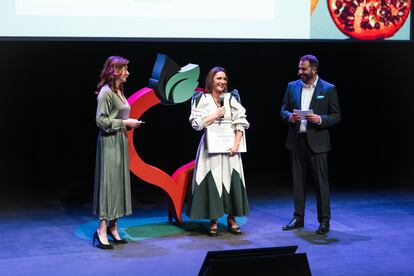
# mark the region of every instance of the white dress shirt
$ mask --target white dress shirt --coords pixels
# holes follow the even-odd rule
[[[302,86],[301,103],[301,109],[304,110],[309,110],[309,108],[314,91],[319,78],[317,76],[315,81],[312,84],[308,85],[302,82]],[[299,133],[305,133],[307,130],[307,120],[301,120],[299,131]]]

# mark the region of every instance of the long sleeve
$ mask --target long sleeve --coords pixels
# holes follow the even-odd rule
[[[192,98],[191,105],[191,113],[189,119],[189,121],[194,130],[200,131],[204,129],[205,128],[204,119],[209,115],[206,101],[203,101],[202,98],[206,96],[201,92],[195,92]]]
[[[324,115],[321,115],[322,122],[320,126],[318,127],[323,128],[327,128],[337,124],[342,118],[342,117],[339,104],[339,100],[336,87],[332,86],[331,90],[329,92],[329,107],[328,114]]]
[[[281,108],[280,113],[280,115],[283,121],[289,124],[291,124],[290,119],[292,113],[292,109],[290,105],[291,100],[290,97],[290,85],[292,84],[289,84],[286,91],[285,95],[283,99]]]
[[[102,89],[98,95],[98,99],[96,117],[96,122],[99,128],[108,133],[117,132],[122,126],[122,119],[115,119],[112,113],[113,107],[113,100],[110,93],[113,92],[106,90]]]
[[[250,125],[248,121],[246,119],[246,109],[239,103],[235,97],[231,97],[230,103],[231,109],[231,116],[232,126],[233,128],[243,132],[247,129],[248,129]]]

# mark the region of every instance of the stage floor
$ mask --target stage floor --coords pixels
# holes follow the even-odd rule
[[[326,235],[313,234],[317,226],[315,197],[311,192],[307,198],[305,225],[304,229],[285,232],[281,230],[281,226],[289,221],[292,215],[292,201],[289,190],[268,185],[267,187],[252,189],[249,195],[251,210],[250,216],[238,220],[245,234],[239,237],[226,232],[224,219],[220,220],[221,234],[214,239],[205,235],[208,225],[208,221],[192,221],[185,217],[183,228],[167,223],[167,209],[165,204],[135,207],[133,215],[120,220],[119,224],[122,234],[129,238],[129,244],[116,246],[114,250],[102,250],[92,247],[91,237],[97,226],[97,219],[91,214],[90,205],[63,204],[58,200],[22,205],[17,203],[3,208],[0,214],[1,243],[0,258],[0,275],[184,275],[197,275],[207,251],[298,245],[298,252],[306,252],[313,275],[414,275],[414,259],[411,252],[414,247],[414,191],[390,189],[374,190],[333,190],[331,199],[332,205],[331,231]]]

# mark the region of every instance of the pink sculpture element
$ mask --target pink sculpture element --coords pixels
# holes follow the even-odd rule
[[[173,173],[172,177],[160,169],[145,163],[140,157],[137,152],[134,145],[133,140],[134,129],[131,129],[128,133],[128,140],[130,160],[130,170],[138,177],[144,181],[161,188],[169,196],[169,220],[172,221],[173,217],[181,226],[182,222],[182,211],[188,183],[191,182],[194,165],[194,160],[189,163],[182,166]],[[160,103],[153,89],[145,87],[133,94],[128,100],[131,107],[130,117],[139,119],[145,111]]]

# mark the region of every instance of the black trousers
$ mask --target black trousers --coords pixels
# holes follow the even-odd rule
[[[303,222],[305,213],[305,206],[306,182],[311,176],[316,187],[315,188],[317,199],[317,205],[318,219],[319,223],[330,221],[330,201],[329,190],[327,153],[315,153],[309,148],[306,137],[306,134],[299,134],[295,148],[290,151],[291,171],[292,169],[293,185],[294,207],[295,209],[294,218]]]

